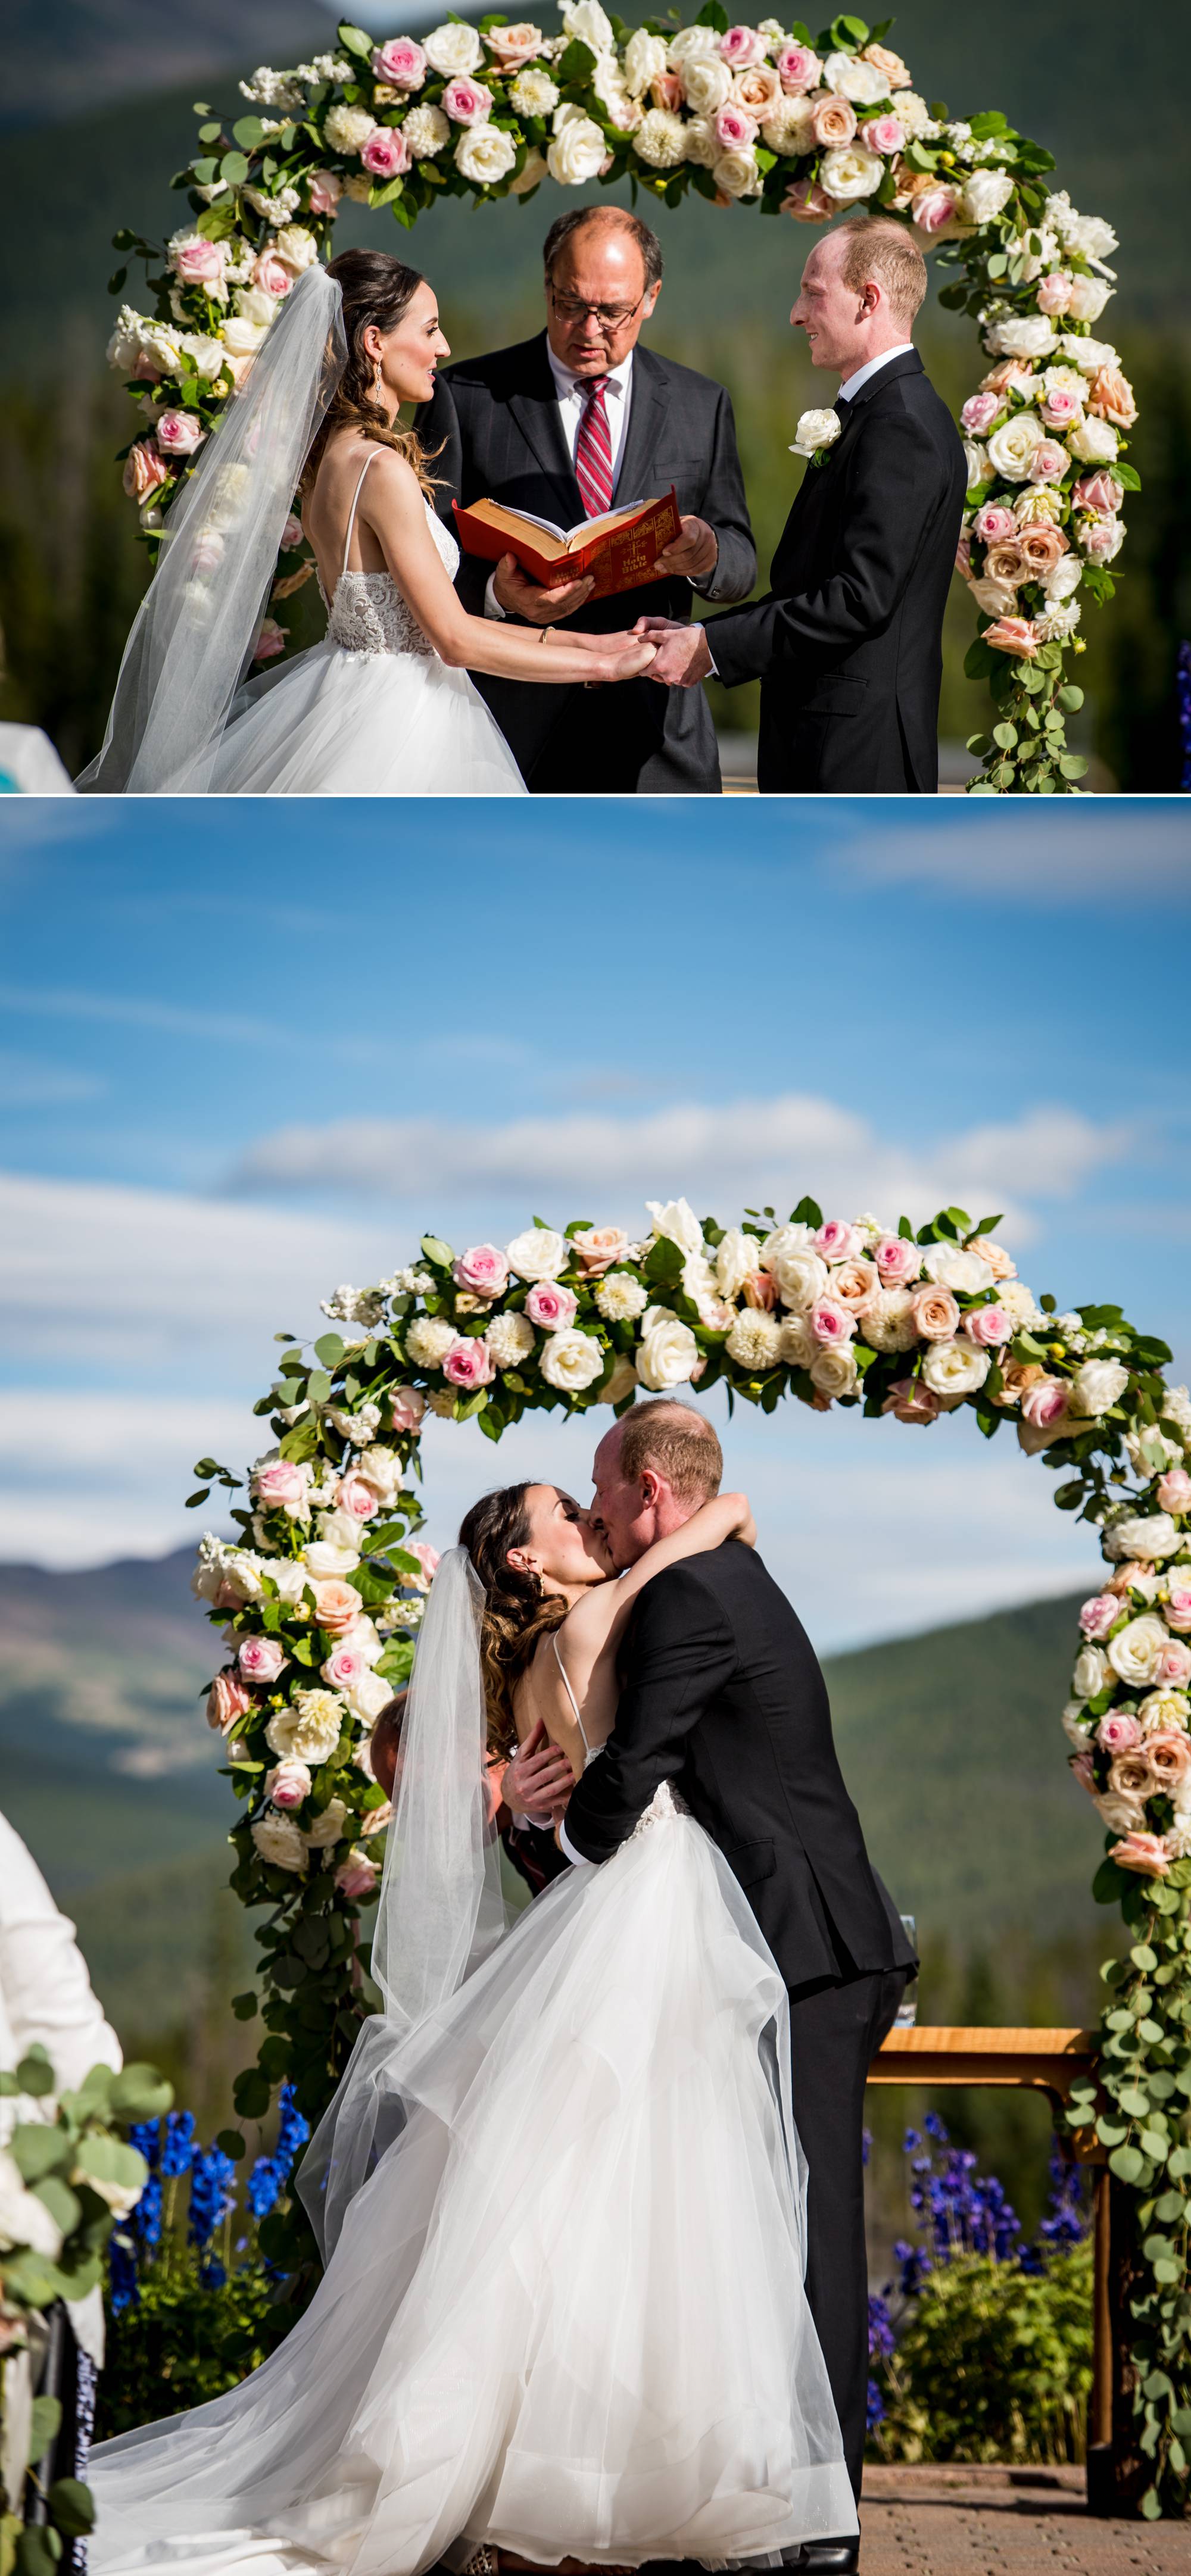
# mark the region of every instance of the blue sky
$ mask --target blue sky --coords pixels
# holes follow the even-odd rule
[[[63,1565],[170,1546],[191,1528],[180,1506],[194,1455],[251,1456],[248,1404],[268,1374],[273,1329],[312,1327],[320,1294],[391,1270],[429,1226],[457,1241],[508,1236],[533,1214],[641,1222],[644,1199],[686,1193],[702,1214],[815,1193],[832,1212],[924,1215],[943,1200],[1008,1213],[1004,1232],[1032,1286],[1066,1303],[1108,1296],[1172,1341],[1181,1375],[1191,1367],[1187,1150],[1190,1099],[1176,962],[1191,926],[1186,806],[1177,802],[1024,805],[930,804],[449,805],[15,805],[0,808],[0,1062],[8,1215],[0,1261],[0,1555]],[[759,1500],[769,1558],[830,1645],[1079,1583],[1091,1550],[1050,1507],[1047,1474],[1002,1437],[987,1451],[960,1417],[926,1434],[790,1409],[773,1423],[733,1426],[730,1467]],[[472,1432],[436,1424],[426,1450],[431,1527],[440,1539],[496,1462]],[[558,1474],[585,1493],[588,1434],[542,1421],[501,1450],[501,1471]]]

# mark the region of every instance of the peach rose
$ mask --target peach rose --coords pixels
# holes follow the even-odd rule
[[[352,1585],[337,1579],[330,1579],[314,1585],[315,1614],[319,1625],[332,1635],[342,1635],[350,1629],[361,1614],[361,1595]]]
[[[1135,1831],[1127,1834],[1113,1846],[1109,1855],[1120,1867],[1163,1878],[1169,1870],[1170,1862],[1162,1837],[1148,1832]]]
[[[1002,615],[984,631],[983,641],[994,649],[1028,660],[1036,657],[1039,641],[1034,625],[1030,620]]]
[[[612,1226],[586,1228],[571,1238],[573,1252],[585,1276],[591,1278],[600,1277],[627,1255],[628,1239],[622,1229]]]
[[[1088,409],[1122,429],[1129,429],[1137,419],[1137,406],[1131,385],[1120,370],[1110,366],[1104,366],[1097,370],[1088,390]]]
[[[1148,1576],[1151,1569],[1138,1560],[1129,1560],[1118,1567],[1105,1583],[1105,1590],[1123,1600],[1129,1593],[1134,1583],[1144,1576]]]
[[[1015,587],[1024,579],[1024,565],[1021,547],[1016,534],[1013,539],[1000,541],[989,545],[984,562],[984,578]]]
[[[852,1310],[858,1316],[862,1316],[873,1300],[880,1286],[880,1277],[875,1263],[867,1258],[853,1258],[837,1266],[832,1273],[831,1285],[833,1295]]]
[[[394,1391],[390,1404],[390,1426],[397,1433],[418,1434],[426,1411],[426,1398],[422,1391],[409,1387],[401,1387]]]
[[[233,1667],[217,1675],[211,1685],[206,1704],[207,1721],[210,1727],[226,1734],[254,1704],[253,1697],[241,1676]]]
[[[142,505],[169,478],[170,468],[155,446],[143,440],[136,440],[125,462],[122,480],[124,494]]]
[[[916,1290],[910,1303],[916,1329],[920,1337],[929,1341],[942,1342],[953,1338],[960,1325],[960,1311],[955,1298],[948,1289],[929,1283]]]
[[[840,147],[850,142],[857,132],[857,121],[853,107],[848,100],[834,93],[824,92],[811,99],[810,124],[816,143],[825,148]]]
[[[880,43],[871,43],[862,50],[861,59],[871,64],[886,80],[891,93],[911,86],[911,74],[900,55]]]
[[[679,112],[683,106],[685,95],[682,79],[676,72],[667,72],[657,75],[650,85],[650,99],[652,105],[672,113]]]
[[[981,389],[1002,394],[1015,384],[1031,378],[1033,371],[1027,361],[1017,358],[1010,358],[998,362],[981,381]]]
[[[905,1378],[894,1382],[882,1404],[882,1414],[892,1413],[901,1422],[923,1425],[931,1423],[938,1417],[941,1409],[938,1397],[920,1380]]]
[[[1017,1277],[1016,1266],[1000,1244],[984,1236],[973,1236],[966,1248],[984,1261],[995,1282]]]
[[[748,1274],[742,1284],[742,1293],[746,1306],[755,1311],[771,1311],[777,1304],[779,1292],[778,1283],[769,1272],[758,1269]]]
[[[781,83],[776,68],[766,63],[750,67],[737,74],[734,81],[734,95],[738,104],[761,123],[770,115],[782,95]]]
[[[1038,522],[1023,527],[1019,541],[1021,555],[1028,575],[1038,580],[1042,580],[1064,554],[1070,551],[1068,539],[1054,523]]]
[[[484,41],[504,72],[516,70],[540,53],[543,45],[542,30],[530,21],[518,23],[492,27],[484,31]]]
[[[1145,1753],[1160,1790],[1170,1792],[1186,1777],[1191,1768],[1191,1745],[1186,1734],[1170,1729],[1159,1729],[1145,1738]]]
[[[1144,1752],[1126,1750],[1116,1755],[1110,1767],[1109,1784],[1115,1794],[1137,1801],[1144,1801],[1155,1792],[1156,1783],[1148,1761],[1149,1745]]]
[[[787,192],[782,201],[782,211],[797,221],[818,224],[830,219],[838,210],[834,201],[822,190],[817,181],[803,180],[794,184]]]

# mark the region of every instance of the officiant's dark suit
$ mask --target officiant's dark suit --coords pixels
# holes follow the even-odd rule
[[[606,689],[542,687],[477,674],[473,675],[534,793],[719,793],[720,779],[714,726],[702,690],[661,690],[643,677]],[[561,421],[544,332],[519,345],[442,370],[433,399],[418,415],[417,428],[441,483],[435,506],[453,533],[452,498],[464,505],[487,497],[569,528],[584,519],[584,505]],[[699,590],[718,599],[744,599],[755,581],[756,561],[729,398],[722,386],[638,344],[633,351],[629,411],[614,489],[615,505],[664,495],[674,485],[679,511],[709,522],[719,539],[718,562]],[[688,579],[665,579],[585,606],[550,630],[627,631],[646,613],[689,621],[694,595]],[[483,615],[490,563],[463,555],[456,587],[470,614]]]
[[[708,621],[707,638],[717,674],[727,686],[761,678],[758,786],[766,793],[935,793],[938,785],[937,740],[943,614],[959,538],[966,483],[963,445],[953,419],[927,377],[915,350],[892,356],[837,412],[844,423],[838,441],[807,467],[773,560],[768,594],[759,602]]]
[[[868,1859],[859,1819],[847,1792],[834,1748],[827,1691],[815,1653],[793,1609],[753,1549],[736,1540],[665,1569],[644,1586],[630,1613],[619,1657],[621,1691],[614,1731],[571,1795],[564,1826],[568,1847],[587,1859],[604,1862],[626,1839],[666,1779],[723,1853],[748,1900],[790,1993],[794,2114],[809,2167],[807,2291],[829,2374],[854,2487],[859,2495],[866,2412],[867,2311],[862,2152],[863,2095],[868,2064],[893,2021],[914,1958],[901,1921]]]

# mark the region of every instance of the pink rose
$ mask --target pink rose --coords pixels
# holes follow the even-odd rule
[[[1086,1600],[1079,1613],[1079,1624],[1084,1637],[1099,1642],[1107,1638],[1120,1613],[1120,1602],[1113,1594],[1103,1593]]]
[[[1157,1498],[1161,1508],[1177,1517],[1185,1516],[1191,1509],[1191,1474],[1182,1467],[1168,1470],[1159,1481],[1157,1488]]]
[[[887,156],[899,152],[906,141],[905,130],[896,115],[888,114],[867,120],[860,128],[861,139],[872,152]]]
[[[174,267],[179,278],[184,284],[208,286],[221,284],[224,277],[227,255],[225,245],[197,234],[179,245],[172,255]]]
[[[1029,480],[1035,483],[1045,483],[1062,478],[1070,461],[1067,450],[1051,439],[1043,439],[1037,446],[1030,461]]]
[[[424,1583],[420,1588],[428,1590],[441,1560],[439,1551],[427,1542],[419,1540],[403,1541],[403,1551],[416,1558],[422,1570]]]
[[[1168,1584],[1168,1596],[1165,1608],[1165,1615],[1168,1626],[1179,1633],[1191,1632],[1191,1576],[1171,1573]]]
[[[279,1642],[274,1638],[266,1636],[250,1636],[243,1639],[239,1647],[238,1662],[241,1674],[245,1680],[259,1686],[271,1686],[277,1679],[288,1660]]]
[[[334,1885],[350,1900],[366,1900],[372,1896],[377,1886],[379,1874],[378,1866],[362,1852],[353,1851],[350,1857],[337,1868],[334,1875]]]
[[[361,1651],[347,1642],[340,1642],[321,1666],[322,1678],[329,1688],[350,1695],[358,1686],[364,1676],[371,1668]]]
[[[159,449],[166,455],[186,456],[194,453],[208,435],[201,421],[195,414],[186,411],[166,410],[156,420],[156,436]]]
[[[778,1302],[779,1292],[778,1283],[770,1273],[759,1269],[748,1274],[742,1284],[742,1293],[746,1306],[755,1311],[772,1311]]]
[[[443,1373],[450,1383],[462,1389],[471,1390],[490,1384],[496,1373],[495,1364],[484,1340],[478,1337],[460,1337],[448,1350],[442,1363]]]
[[[1021,1417],[1037,1429],[1047,1429],[1062,1422],[1068,1411],[1069,1390],[1064,1382],[1045,1375],[1025,1389],[1020,1400]]]
[[[854,109],[848,100],[832,92],[825,92],[814,97],[811,103],[810,125],[815,140],[822,148],[839,148],[851,142],[855,136],[857,123]]]
[[[1000,398],[994,393],[980,392],[968,398],[961,409],[960,422],[963,429],[974,436],[979,436],[992,425],[1003,406]]]
[[[957,198],[955,190],[947,186],[940,186],[924,191],[915,197],[912,206],[912,219],[915,225],[929,235],[940,233],[955,219]]]
[[[350,1517],[362,1521],[372,1517],[378,1509],[378,1499],[372,1488],[358,1471],[354,1469],[341,1479],[336,1499],[337,1508],[348,1513]]]
[[[1071,497],[1073,509],[1115,517],[1124,498],[1124,489],[1114,477],[1105,470],[1083,478],[1074,485]]]
[[[765,58],[765,41],[757,29],[746,26],[737,26],[729,29],[720,39],[719,54],[734,69],[742,69],[762,62]]]
[[[304,542],[304,533],[300,519],[297,515],[291,512],[286,521],[280,539],[279,552],[291,552],[299,550]]]
[[[424,49],[409,36],[400,36],[374,49],[371,57],[372,69],[378,80],[398,90],[413,91],[422,85],[426,77],[427,59]]]
[[[813,1303],[808,1312],[807,1320],[812,1336],[826,1347],[841,1347],[853,1337],[856,1325],[856,1315],[849,1305],[831,1295],[824,1295]]]
[[[238,1672],[232,1667],[216,1676],[209,1691],[206,1706],[207,1723],[225,1735],[254,1704],[252,1695]]]
[[[1015,1328],[1013,1321],[1006,1309],[994,1302],[968,1311],[963,1320],[963,1333],[981,1349],[995,1349],[1011,1339]]]
[[[364,168],[375,178],[386,181],[402,174],[411,167],[411,158],[408,145],[399,129],[379,125],[369,136],[359,155]]]
[[[1038,283],[1035,293],[1035,299],[1039,310],[1050,316],[1065,314],[1070,306],[1073,280],[1069,275],[1060,270],[1049,274]]]
[[[940,1342],[952,1339],[959,1330],[960,1312],[956,1300],[950,1291],[934,1283],[928,1283],[916,1290],[912,1296],[911,1309],[916,1330],[922,1339]]]
[[[1106,365],[1098,370],[1089,387],[1088,396],[1088,409],[1123,429],[1132,427],[1138,414],[1133,389],[1118,368]]]
[[[336,1578],[318,1582],[314,1587],[315,1613],[319,1625],[331,1635],[343,1635],[352,1627],[361,1613],[361,1595],[353,1586]]]
[[[154,446],[143,440],[138,440],[133,445],[125,462],[122,482],[125,495],[142,505],[169,478],[170,468]]]
[[[291,289],[294,282],[293,275],[285,263],[273,253],[266,250],[253,263],[251,275],[253,285],[263,293],[275,299],[283,298]]]
[[[1066,431],[1072,428],[1081,415],[1082,405],[1079,396],[1069,389],[1059,386],[1042,395],[1038,405],[1039,415],[1048,427]]]
[[[503,1292],[509,1278],[509,1265],[504,1252],[489,1243],[466,1249],[453,1265],[453,1276],[457,1285],[491,1301]]]
[[[460,75],[448,82],[442,94],[442,109],[457,123],[468,125],[487,121],[493,104],[492,93],[484,84],[467,75]]]
[[[1074,1777],[1089,1793],[1094,1795],[1096,1790],[1094,1761],[1090,1753],[1085,1751],[1072,1757],[1069,1766]]]
[[[427,1407],[427,1399],[421,1391],[410,1387],[402,1387],[394,1391],[390,1404],[390,1423],[393,1430],[400,1433],[415,1434],[419,1432]]]
[[[971,535],[969,529],[961,529],[955,557],[955,570],[966,580],[970,579],[972,574],[971,553]]]
[[[836,203],[815,181],[804,179],[794,184],[786,193],[782,201],[782,211],[797,221],[817,224],[832,218],[838,210]]]
[[[305,1516],[309,1496],[310,1472],[306,1466],[284,1459],[277,1459],[260,1466],[253,1475],[252,1486],[257,1503],[266,1508],[280,1508],[292,1516]]]
[[[1090,562],[1111,562],[1119,550],[1121,539],[1121,527],[1118,519],[1111,517],[1100,519],[1091,519],[1084,522],[1079,532],[1079,543],[1082,552]]]
[[[879,1238],[874,1249],[874,1256],[881,1281],[884,1286],[908,1285],[918,1278],[921,1266],[921,1251],[913,1241],[900,1236],[886,1234]]]
[[[1035,658],[1040,645],[1034,624],[1030,620],[1007,615],[997,618],[984,632],[982,641],[993,648],[1027,660]]]
[[[804,94],[814,86],[821,68],[819,59],[809,47],[793,43],[781,46],[775,58],[775,65],[784,90],[790,94]]]
[[[526,1297],[524,1309],[527,1320],[544,1331],[553,1332],[568,1328],[574,1323],[577,1311],[577,1300],[571,1291],[550,1280],[534,1283]]]
[[[1130,1832],[1113,1846],[1109,1855],[1120,1867],[1163,1878],[1168,1872],[1170,1864],[1162,1837],[1148,1832]]]
[[[1173,1638],[1159,1652],[1155,1664],[1153,1678],[1156,1683],[1168,1686],[1181,1687],[1191,1678],[1191,1650],[1179,1639]]]
[[[581,1230],[571,1239],[573,1252],[586,1277],[599,1277],[623,1258],[628,1250],[628,1238],[620,1227],[604,1226]]]
[[[253,648],[253,659],[263,662],[284,654],[288,632],[274,619],[266,617],[258,631]]]
[[[713,124],[717,139],[726,151],[748,148],[755,140],[758,129],[755,119],[746,113],[735,100],[728,100],[716,113]]]
[[[812,1249],[826,1262],[832,1264],[858,1257],[863,1251],[863,1240],[857,1228],[843,1220],[833,1219],[825,1222],[811,1238]]]
[[[1017,524],[1012,510],[1000,503],[986,502],[977,512],[973,521],[973,533],[984,544],[1007,542],[1014,540],[1017,534]]]
[[[904,1378],[894,1382],[882,1404],[882,1414],[890,1414],[904,1423],[924,1425],[931,1423],[938,1417],[941,1408],[938,1399],[931,1389],[919,1380]]]
[[[297,1810],[311,1793],[312,1775],[306,1763],[295,1757],[287,1757],[267,1774],[264,1783],[265,1793],[276,1807],[284,1812]]]
[[[1096,1741],[1100,1748],[1113,1756],[1133,1750],[1142,1743],[1142,1731],[1136,1718],[1130,1711],[1112,1711],[1101,1718],[1096,1730]]]
[[[320,170],[310,174],[308,182],[308,200],[310,212],[325,217],[334,217],[342,192],[342,180],[333,172]]]

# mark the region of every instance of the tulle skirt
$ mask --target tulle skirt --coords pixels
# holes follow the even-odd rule
[[[459,2569],[482,2541],[549,2565],[568,2555],[599,2565],[688,2556],[712,2567],[769,2559],[802,2540],[857,2530],[836,2417],[803,2285],[803,2171],[789,2109],[787,1998],[748,1906],[716,1848],[689,1817],[663,1812],[603,1867],[577,1867],[535,1902],[481,1970],[417,2033],[401,2076],[407,2121],[354,2201],[315,2301],[285,2343],[242,2387],[189,2415],[124,2436],[93,2453],[94,2576],[183,2568],[210,2576],[413,2576],[442,2559]]]
[[[214,759],[207,793],[351,796],[518,796],[527,792],[503,736],[465,671],[448,667],[435,655],[400,653],[369,655],[348,653],[328,638],[274,672],[261,675],[241,692]]]

